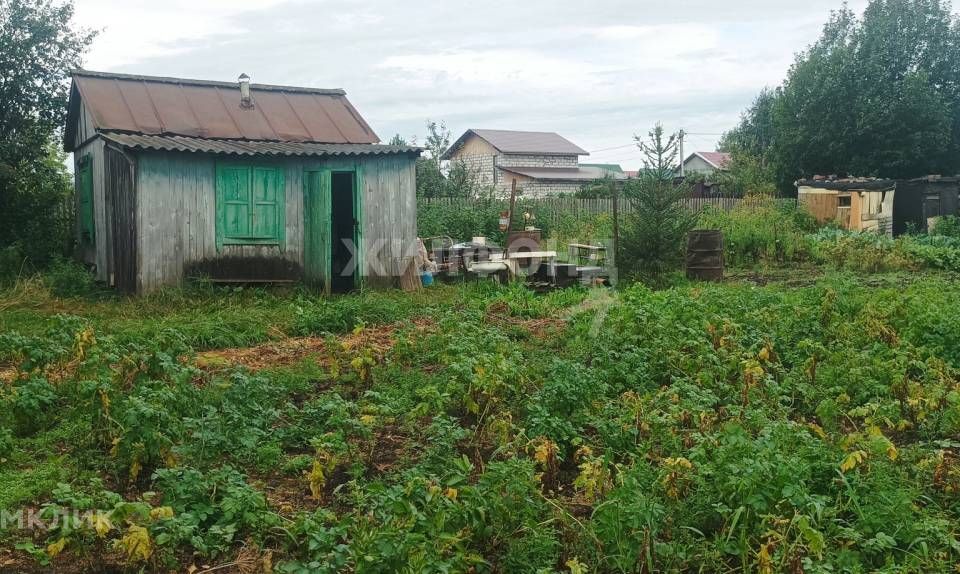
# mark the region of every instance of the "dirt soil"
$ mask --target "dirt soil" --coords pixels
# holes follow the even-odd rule
[[[0,383],[9,384],[13,382],[17,379],[18,373],[16,368],[9,366],[0,365]]]
[[[487,310],[485,318],[487,323],[501,327],[511,327],[523,329],[528,332],[534,337],[541,340],[546,339],[564,329],[567,324],[565,320],[557,318],[525,319],[512,316],[508,305],[502,302],[491,305]]]
[[[370,350],[376,359],[383,359],[396,343],[396,335],[405,324],[395,323],[386,325],[366,327],[351,333],[337,337],[306,337],[286,338],[251,347],[231,348],[203,352],[196,355],[195,364],[203,370],[213,371],[236,366],[242,366],[252,371],[256,371],[274,367],[296,364],[310,358],[316,359],[321,364],[328,364],[331,354],[342,353],[353,353],[359,350]],[[416,331],[427,331],[433,323],[428,320],[420,319],[413,322]]]

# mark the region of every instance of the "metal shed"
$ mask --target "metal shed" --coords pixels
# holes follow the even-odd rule
[[[927,231],[931,221],[946,215],[957,215],[960,204],[960,178],[956,177],[928,176],[909,180],[898,181],[896,201],[894,207],[894,234],[899,235],[907,232],[911,228],[921,231]]]
[[[77,257],[95,267],[98,279],[126,292],[145,292],[198,275],[217,281],[267,282],[304,280],[328,292],[352,289],[360,284],[391,285],[408,251],[416,248],[415,162],[420,148],[380,145],[378,138],[341,91],[252,84],[243,75],[238,83],[77,71],[74,75],[63,147],[74,154],[77,180]]]

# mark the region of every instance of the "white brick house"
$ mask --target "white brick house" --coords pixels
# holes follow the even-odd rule
[[[586,184],[604,177],[609,171],[596,167],[580,166],[578,157],[590,154],[556,133],[499,130],[469,129],[449,149],[441,159],[462,162],[471,172],[479,184],[495,188],[498,193],[504,195],[509,194],[514,179],[524,195],[530,197],[553,196],[563,194],[574,194]]]

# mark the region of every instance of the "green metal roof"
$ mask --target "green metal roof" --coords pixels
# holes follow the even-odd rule
[[[583,167],[589,167],[598,168],[607,171],[615,173],[624,173],[624,171],[619,164],[603,164],[581,163],[580,166]]]

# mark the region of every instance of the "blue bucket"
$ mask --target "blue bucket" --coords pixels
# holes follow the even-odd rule
[[[435,282],[432,273],[428,272],[422,272],[421,275],[422,285],[425,287],[431,286]]]

